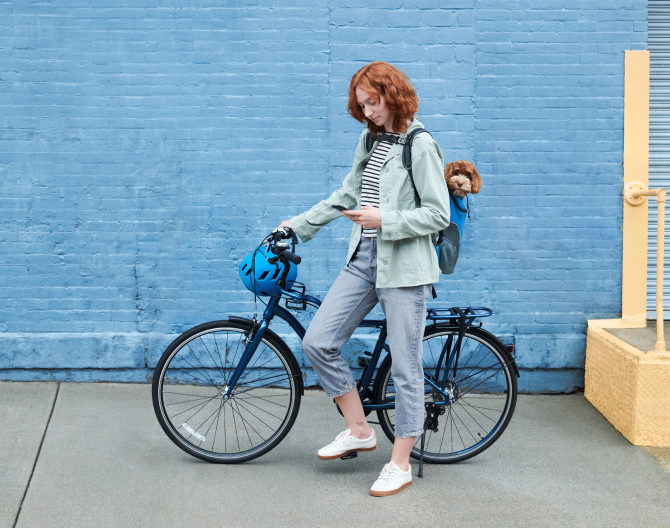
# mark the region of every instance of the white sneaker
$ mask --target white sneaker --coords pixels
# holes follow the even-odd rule
[[[370,495],[379,497],[392,495],[411,485],[412,481],[411,465],[407,472],[401,470],[394,462],[389,462],[384,467],[378,478],[370,489]]]
[[[370,436],[366,439],[358,439],[351,435],[351,431],[348,429],[339,434],[334,441],[319,450],[317,454],[319,459],[326,460],[336,459],[353,452],[362,451],[372,451],[376,449],[376,439],[374,430],[371,430]]]

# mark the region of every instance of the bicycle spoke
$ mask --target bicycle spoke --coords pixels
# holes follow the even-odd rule
[[[462,384],[464,381],[468,379],[478,375],[490,369],[495,367],[495,365],[491,365],[483,368],[477,372],[475,372],[464,378],[462,378],[458,379],[458,382]],[[499,368],[502,370],[503,366]],[[472,368],[476,368],[478,366],[476,366]]]
[[[461,440],[461,444],[462,444],[464,448],[466,447],[461,435],[457,424],[454,418],[455,415],[456,417],[455,411],[454,413],[452,408],[451,416],[452,422],[455,427],[460,440]]]
[[[174,415],[171,415],[170,418],[171,419],[192,409],[196,407],[201,404],[196,404],[196,405],[192,407]],[[207,402],[202,403],[201,408],[203,407],[212,400],[218,396],[219,395],[209,398]],[[186,422],[191,418],[197,414],[198,410],[196,413],[189,418]]]
[[[238,402],[234,402],[238,407],[237,411],[233,408],[233,404],[231,402],[231,409],[232,409],[236,412],[237,412],[242,422],[248,437],[250,445],[253,447],[253,443],[250,436],[247,427],[246,429],[246,424],[248,423],[252,430],[265,442],[265,438],[257,432],[255,428],[246,420],[244,418],[240,412],[239,411],[239,406]],[[250,411],[246,411],[253,416],[255,416]]]
[[[209,380],[214,387],[216,384],[211,377],[207,375],[206,371],[206,367],[204,367],[200,361],[199,357],[195,354],[191,348],[190,344],[189,343],[188,347],[191,352],[195,357],[198,362],[203,369],[205,369],[205,375]],[[181,358],[185,361],[186,361],[185,358]]]
[[[444,437],[446,432],[446,427],[443,427],[443,432],[440,444],[439,451],[443,450],[442,449],[442,446],[444,441]]]
[[[223,409],[224,421],[224,453],[228,453],[227,442],[227,437],[226,430],[227,432],[226,423],[226,413],[225,415],[226,410],[226,406],[224,405]]]
[[[479,409],[483,409],[490,410],[497,413],[501,411],[498,409],[494,409],[482,407],[477,407],[472,405],[468,402],[463,399],[458,399],[459,403],[462,403],[467,405],[481,414],[488,419],[496,423],[496,420],[493,419],[488,416]]]
[[[226,383],[225,374],[225,364],[224,360],[221,356],[220,350],[218,346],[218,343],[216,339],[216,333],[212,333],[212,335],[220,362],[222,370],[222,375],[224,378],[224,384],[228,384]],[[228,332],[226,332],[226,337],[228,336]]]
[[[202,424],[195,429],[194,428],[194,433],[198,433],[196,432],[205,424],[206,424],[209,419],[220,410],[224,403],[223,401],[219,406],[219,408],[214,411],[208,418],[204,420]],[[200,435],[204,437],[204,439],[199,441],[201,446],[203,441],[204,442],[209,431],[214,422],[212,419],[212,423],[205,433],[204,435]]]
[[[180,359],[189,365],[190,367],[198,372],[200,372],[200,370],[196,367],[187,361],[184,357],[180,355],[179,358]],[[205,379],[209,380],[210,384],[210,386],[216,386],[216,385],[211,378],[203,373],[203,379]],[[198,379],[196,378],[191,373],[191,375],[194,379]],[[190,346],[189,344],[189,348],[190,350]]]
[[[265,387],[271,386],[276,383],[276,379],[265,384],[256,386],[248,387],[244,390],[235,390],[232,395],[236,396],[254,390]],[[278,375],[266,377],[263,381],[270,379],[276,378],[284,374],[278,374]],[[292,378],[287,376],[286,379],[288,380]]]
[[[472,367],[471,366],[469,370],[476,369],[486,357],[485,355],[477,364]],[[467,371],[466,370],[467,365],[472,357],[471,355],[467,362],[465,366],[464,366],[459,370],[463,371]],[[459,383],[461,383],[473,375],[476,375],[476,373],[465,378],[459,379]],[[494,362],[494,365],[488,367],[484,367],[480,372],[488,369],[493,367],[495,364]],[[457,375],[458,374],[454,373],[454,379],[457,379]]]
[[[237,401],[235,402],[239,410],[240,407],[248,413],[255,418],[269,429],[273,429],[271,427],[261,419],[250,410],[245,407],[241,402]]]
[[[470,361],[475,355],[476,352],[483,346],[480,342],[470,354],[469,352],[469,358],[467,359],[466,364],[462,366],[464,370],[468,365]],[[487,356],[483,356],[482,360],[480,360],[480,364],[483,359]]]
[[[461,393],[461,397],[471,392],[475,389],[480,386],[486,381],[491,378],[498,375],[503,370],[502,366],[499,370],[490,376],[481,380],[478,384],[473,387],[468,387],[470,390]]]
[[[221,374],[223,378],[223,371],[219,369],[219,366],[210,352],[206,344],[202,338],[202,336],[200,336],[200,340],[205,348],[205,349],[212,360],[212,361],[217,369]],[[221,366],[221,369],[223,369],[223,366]]]
[[[253,441],[252,441],[248,430],[246,426],[245,420],[239,411],[239,405],[237,411],[237,412],[242,422],[242,424],[249,440],[249,443],[252,448],[254,446]],[[231,400],[231,409],[234,409],[234,405],[238,405],[236,404],[238,403]]]
[[[240,344],[245,340],[243,339],[239,339],[236,346],[235,353],[231,362],[231,365],[235,365],[235,361],[237,358],[237,353],[239,349]],[[230,378],[229,378],[225,380],[225,384],[228,385],[229,383]],[[245,335],[246,338],[246,334],[241,334]],[[244,348],[243,351],[244,353]]]
[[[238,398],[236,399],[246,401],[252,399],[261,399],[266,402],[275,405],[285,408],[287,407],[287,406],[268,400],[264,397],[260,396],[248,396],[250,397]],[[286,397],[286,395],[276,395],[274,396],[268,396],[271,397]]]
[[[198,398],[189,400],[180,401],[178,402],[166,403],[166,405],[176,405],[193,402],[194,401],[205,399],[208,399],[205,397],[200,397],[202,398]]]
[[[182,368],[180,369],[174,369],[178,372],[180,372],[189,376],[193,379],[197,381],[198,381],[198,387],[199,386],[204,386],[211,387],[213,386],[211,384],[207,383],[202,384],[204,383],[199,382],[202,378],[198,378],[193,375],[192,373],[187,371]],[[218,387],[214,386],[212,387],[216,389],[218,390]],[[185,383],[180,383],[177,385],[182,385]],[[169,385],[173,385],[175,384],[171,384]]]
[[[271,356],[270,359],[261,365],[260,366],[256,366],[256,364],[262,355],[263,354],[261,354],[256,357],[256,359],[255,363],[251,367],[247,366],[246,371],[241,377],[238,381],[238,383],[240,383],[245,380],[248,375],[255,370],[261,369],[275,358]]]
[[[457,418],[458,418],[461,423],[463,427],[470,435],[475,441],[476,444],[477,440],[477,439],[472,433],[461,417],[457,414],[456,410],[454,408],[453,415]],[[465,448],[465,444],[464,442],[464,446]]]
[[[481,431],[486,431],[486,428],[482,427],[479,423],[470,413],[466,408],[462,407],[461,407],[464,412],[469,415],[472,420],[483,430]],[[483,438],[482,439],[483,441]]]
[[[236,399],[236,403],[239,405],[237,406],[241,405],[241,401],[243,401],[247,404],[252,406],[257,409],[270,415],[279,420],[283,419],[257,406],[250,402],[246,399]],[[247,411],[251,413],[252,415],[254,414],[250,412],[252,411]],[[261,421],[262,422],[263,421],[259,419],[259,421]]]
[[[451,436],[451,452],[454,452],[453,439],[454,439],[453,432],[454,421],[453,418],[451,408],[449,410],[449,415],[451,430],[450,434]]]
[[[205,399],[209,397],[208,396],[204,396],[186,393],[173,392],[169,391],[163,391],[163,394],[174,394],[182,396],[193,396],[193,397]]]
[[[219,410],[216,421],[216,425],[214,431],[214,437],[212,446],[212,450],[216,450],[216,437],[217,435],[219,422],[221,414],[221,410],[224,408],[225,404],[226,403],[222,401],[222,403],[219,408]],[[224,424],[225,422],[225,409],[224,411]],[[224,426],[224,431],[225,429],[225,424]],[[225,431],[224,434],[225,436]]]
[[[239,436],[237,430],[237,426],[235,416],[235,411],[232,406],[232,402],[229,406],[231,410],[233,418],[234,424],[234,428],[237,440],[238,450],[241,451],[241,447],[239,441]],[[227,403],[231,402],[229,400]]]

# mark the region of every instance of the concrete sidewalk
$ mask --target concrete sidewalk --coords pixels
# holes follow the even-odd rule
[[[426,465],[425,479],[415,478],[419,463],[413,463],[414,485],[397,495],[382,499],[369,496],[368,489],[391,454],[391,445],[377,425],[379,448],[350,461],[319,461],[314,452],[343,429],[343,421],[323,393],[307,392],[297,422],[287,438],[271,453],[242,465],[213,465],[192,458],[170,443],[154,417],[149,384],[0,383],[0,416],[4,431],[0,444],[0,527],[126,527],[181,526],[196,527],[285,526],[289,527],[412,526],[670,526],[670,476],[644,449],[632,446],[581,396],[520,396],[515,414],[507,431],[493,447],[476,458],[457,465]]]

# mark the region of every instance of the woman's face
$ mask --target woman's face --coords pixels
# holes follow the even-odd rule
[[[394,117],[387,105],[384,97],[369,93],[357,86],[355,91],[358,103],[362,110],[366,118],[375,123],[375,125],[382,128],[387,132],[393,132],[392,128]]]

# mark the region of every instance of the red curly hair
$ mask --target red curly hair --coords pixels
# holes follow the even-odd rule
[[[363,67],[352,77],[349,88],[348,110],[351,116],[362,123],[366,123],[371,132],[376,134],[384,131],[383,127],[379,127],[366,118],[357,100],[355,92],[357,87],[373,95],[379,96],[383,95],[390,110],[394,117],[393,124],[393,131],[403,133],[407,130],[408,125],[407,121],[412,119],[418,110],[419,99],[409,78],[399,69],[385,62],[375,61]]]

